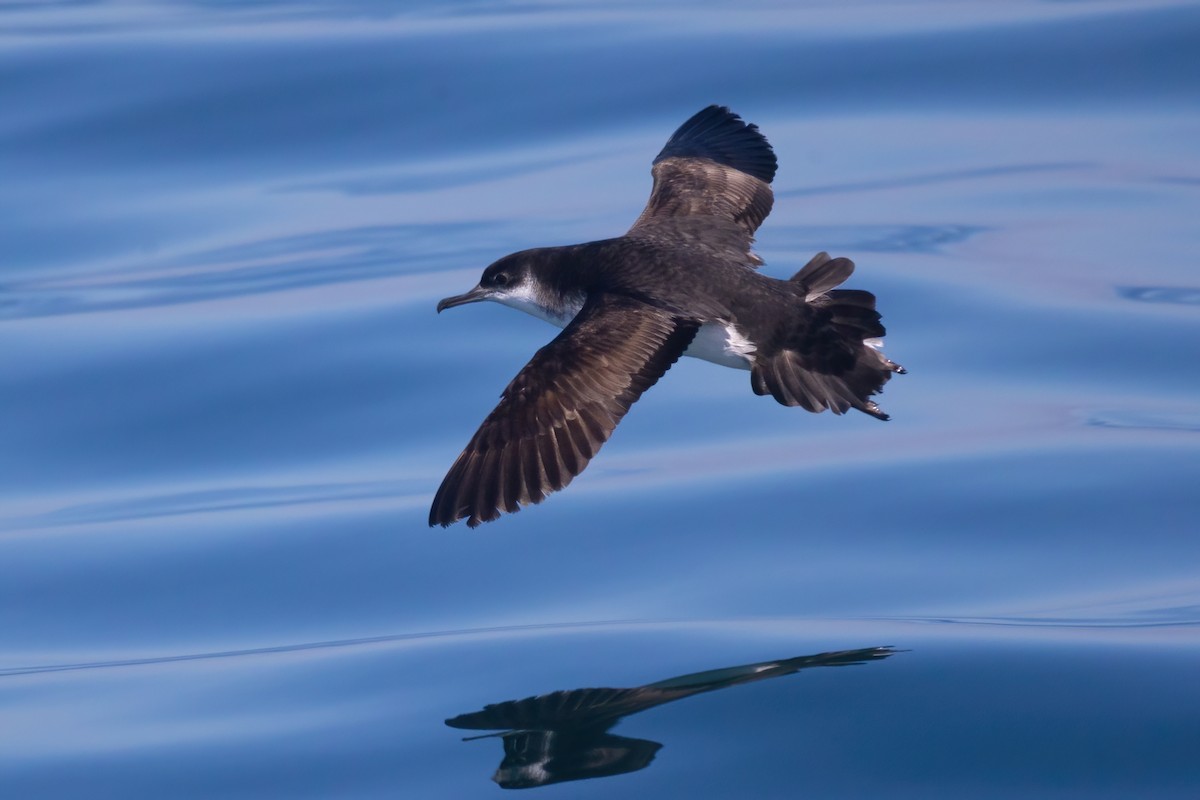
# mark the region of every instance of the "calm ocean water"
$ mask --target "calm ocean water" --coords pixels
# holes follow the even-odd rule
[[[544,796],[1193,798],[1200,795],[1200,87],[1200,3],[1145,0],[1082,2],[632,2],[46,2],[0,3],[0,797],[487,797],[505,786],[552,784]],[[436,299],[467,290],[487,263],[512,250],[623,233],[646,201],[650,160],[681,120],[716,101],[760,125],[780,156],[776,208],[758,235],[768,273],[788,276],[820,249],[857,261],[851,286],[876,292],[889,329],[886,352],[909,368],[880,399],[893,421],[808,414],[751,394],[746,374],[687,359],[641,400],[587,472],[544,504],[478,529],[428,530],[424,517],[440,478],[509,380],[554,329],[488,303],[435,315]]]

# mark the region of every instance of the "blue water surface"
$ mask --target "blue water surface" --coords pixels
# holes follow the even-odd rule
[[[1194,798],[1200,794],[1200,350],[1200,3],[1178,0],[749,2],[137,2],[0,4],[0,797],[491,797],[500,785],[542,785],[545,796]],[[893,421],[811,414],[752,395],[746,374],[685,358],[642,398],[589,469],[559,496],[482,528],[428,529],[426,510],[443,474],[511,378],[554,329],[490,303],[435,315],[437,299],[470,289],[487,263],[512,250],[621,234],[649,195],[649,162],[680,121],[716,101],[760,125],[780,157],[775,209],[757,237],[769,274],[788,276],[820,249],[856,260],[851,286],[875,292],[888,329],[887,353],[908,368],[880,399]],[[454,718],[496,723],[462,730],[444,724]]]

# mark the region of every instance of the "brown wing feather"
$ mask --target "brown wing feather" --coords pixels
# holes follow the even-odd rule
[[[499,404],[489,415],[448,472],[432,503],[429,524],[447,526],[464,517],[471,528],[528,504],[540,503],[547,494],[563,488],[586,467],[632,404],[680,357],[695,335],[697,323],[679,319],[636,300],[612,295],[599,295],[589,299],[574,320],[553,341],[541,348],[503,392]]]
[[[630,231],[631,235],[651,234],[686,217],[708,217],[718,226],[730,222],[728,234],[738,239],[742,249],[748,252],[754,233],[772,209],[773,195],[770,185],[776,170],[776,160],[773,150],[755,125],[747,124],[726,108],[713,105],[696,114],[679,128],[656,158],[652,170],[654,183],[648,204]]]

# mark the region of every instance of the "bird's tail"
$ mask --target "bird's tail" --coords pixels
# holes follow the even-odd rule
[[[790,278],[791,282],[799,283],[805,288],[806,299],[811,300],[838,286],[850,277],[854,270],[854,264],[850,259],[842,257],[832,258],[823,251],[814,256],[803,268]]]
[[[885,331],[875,307],[876,297],[868,291],[835,289],[855,270],[853,262],[845,258],[832,258],[822,251],[790,279],[801,285],[805,300],[816,312],[813,322],[792,346],[770,353],[758,353],[752,371],[752,389],[759,395],[769,394],[782,404],[817,412],[828,409],[839,415],[853,408],[883,420],[889,416],[871,399],[895,373],[905,373],[904,368],[884,356],[881,351]]]

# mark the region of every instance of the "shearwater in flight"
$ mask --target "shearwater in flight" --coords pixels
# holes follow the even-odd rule
[[[618,237],[569,246],[535,248],[507,255],[486,268],[478,285],[466,293],[440,300],[437,311],[486,299],[503,303],[565,328],[555,339],[539,350],[502,393],[501,398],[449,470],[432,503],[428,524],[447,526],[463,518],[471,528],[535,502],[564,487],[585,468],[631,406],[682,354],[749,371],[752,391],[813,412],[858,410],[885,421],[888,417],[871,399],[894,374],[906,371],[881,353],[882,326],[873,293],[836,289],[854,270],[852,261],[819,253],[788,281],[756,272],[762,261],[750,250],[754,233],[772,208],[776,156],[762,133],[726,108],[713,105],[695,114],[675,132],[652,163],[653,186],[648,204],[628,232]]]

